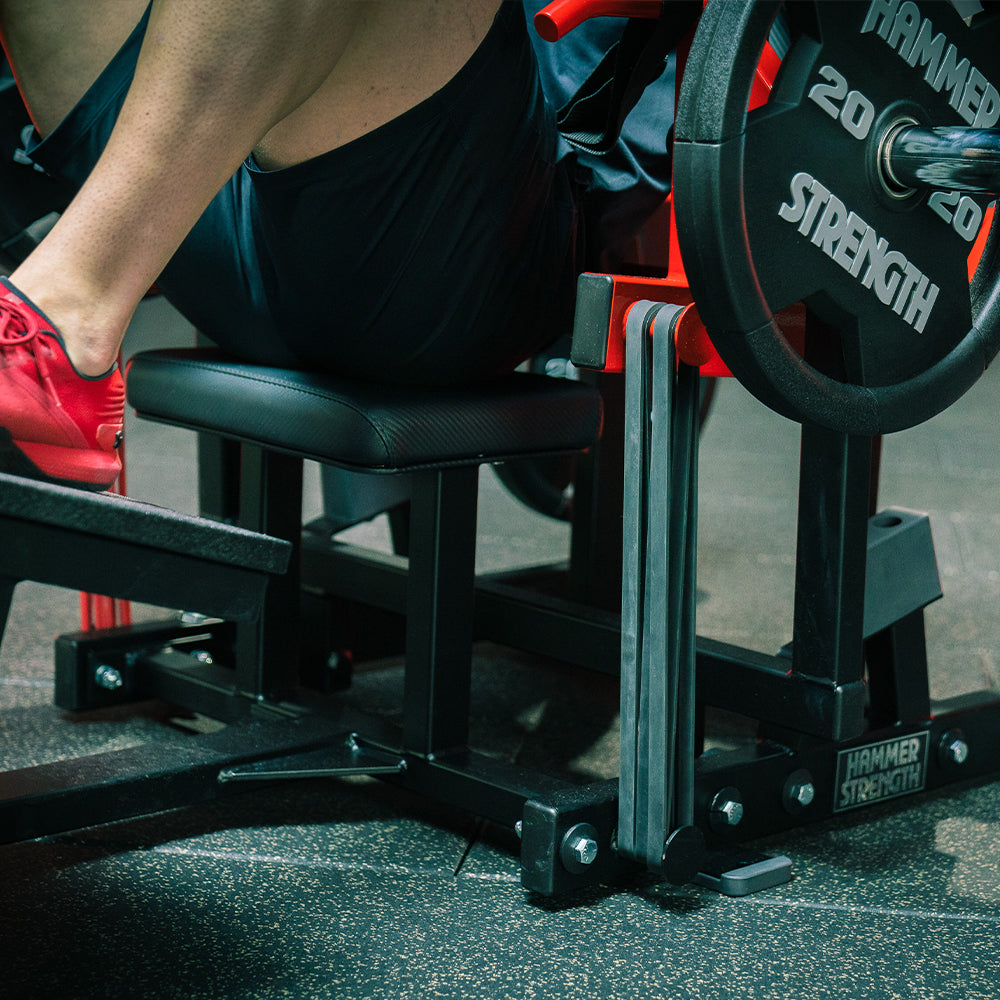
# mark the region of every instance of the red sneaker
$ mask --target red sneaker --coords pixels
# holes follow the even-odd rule
[[[67,357],[60,335],[46,317],[14,289],[6,280],[0,277],[0,467],[6,472],[94,490],[111,488],[122,467],[118,450],[123,429],[124,384],[117,364],[103,377],[81,376]]]

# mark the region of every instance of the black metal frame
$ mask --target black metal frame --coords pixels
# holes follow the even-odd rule
[[[617,784],[610,781],[582,788],[474,753],[467,747],[475,589],[474,570],[478,469],[473,466],[415,473],[408,560],[375,557],[373,566],[355,554],[347,558],[384,602],[405,616],[407,661],[403,726],[397,730],[378,719],[363,719],[331,701],[295,701],[302,552],[317,566],[343,550],[301,530],[301,460],[247,446],[220,443],[227,456],[216,468],[238,469],[239,485],[206,476],[205,508],[216,515],[293,543],[289,574],[271,579],[258,620],[233,622],[197,619],[60,636],[56,650],[56,702],[67,711],[82,711],[153,698],[230,723],[220,732],[170,738],[144,747],[9,772],[0,777],[0,841],[20,840],[125,818],[218,796],[267,771],[267,781],[301,773],[380,773],[410,789],[520,830],[536,857],[525,877],[526,887],[548,893],[562,891],[618,869],[617,859],[606,849],[596,865],[581,872],[569,872],[558,859],[568,823],[581,811],[597,826],[603,844],[612,841]],[[87,584],[96,591],[110,590],[115,570],[108,560],[91,560]],[[184,568],[170,567],[178,587],[198,569],[197,561],[177,552]],[[72,543],[64,533],[41,550],[66,552]],[[206,465],[218,458],[220,441],[204,441]],[[323,574],[349,584],[352,576],[327,565]],[[5,589],[12,591],[16,579],[46,576],[27,566]],[[501,583],[494,609],[503,604],[513,588]],[[103,683],[111,670],[117,686]],[[73,586],[73,574],[60,581]]]
[[[215,734],[175,738],[146,747],[9,773],[0,780],[0,840],[23,839],[203,800],[253,781],[312,774],[375,773],[410,790],[519,830],[524,887],[547,895],[595,883],[637,866],[617,853],[619,781],[578,786],[476,754],[467,747],[471,649],[477,639],[498,642],[610,674],[620,670],[620,622],[602,581],[595,579],[595,509],[606,519],[615,494],[603,483],[601,502],[581,502],[570,573],[545,571],[566,583],[562,595],[536,585],[539,573],[474,578],[477,470],[471,466],[416,475],[408,558],[361,552],[301,528],[301,460],[205,437],[201,443],[203,511],[292,543],[291,571],[268,586],[260,619],[233,623],[203,620],[63,636],[56,650],[57,702],[71,711],[154,697],[231,723]],[[703,739],[706,704],[749,714],[760,722],[759,739],[749,745],[696,758],[689,819],[715,844],[731,844],[836,814],[838,762],[853,749],[912,737],[921,749],[924,788],[993,773],[1000,758],[1000,703],[963,704],[930,718],[922,608],[939,595],[927,520],[900,512],[869,516],[872,442],[805,427],[802,434],[795,614],[791,648],[773,657],[700,638],[695,641],[699,735]],[[296,680],[303,593],[335,608],[351,605],[399,624],[407,656],[403,727],[354,715],[333,698],[303,697]],[[882,579],[884,565],[909,565],[904,586],[883,593],[858,581]],[[694,491],[671,492],[671,519],[690,524]],[[566,847],[582,831],[598,847],[595,859],[581,864]],[[187,554],[170,555],[170,573],[177,582],[198,571]],[[8,593],[20,577],[40,578],[27,567],[9,567]],[[121,686],[102,686],[98,671],[111,667]],[[722,800],[740,805],[739,822],[719,807]],[[142,560],[144,553],[126,544],[125,558]],[[37,542],[24,551],[53,551],[53,545]]]

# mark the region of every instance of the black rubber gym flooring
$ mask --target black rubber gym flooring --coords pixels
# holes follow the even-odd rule
[[[793,860],[793,882],[748,898],[730,899],[696,888],[673,889],[647,877],[560,900],[529,898],[520,886],[515,834],[412,798],[369,779],[311,781],[99,829],[0,848],[0,998],[38,998],[507,998],[608,997],[975,1000],[1000,996],[1000,784],[963,785],[773,839],[762,845]],[[885,441],[881,503],[930,512],[945,597],[926,611],[934,699],[1000,686],[1000,443],[1000,375],[994,370],[961,402],[931,423]],[[722,384],[702,442],[700,528],[699,633],[770,652],[786,641],[790,630],[798,431],[730,382]],[[474,693],[474,741],[481,749],[558,773],[609,777],[617,773],[617,694],[612,682],[488,647],[478,649]],[[159,705],[70,718],[52,707],[52,637],[78,628],[77,596],[26,583],[20,587],[0,658],[0,767],[6,769],[154,740],[164,733]],[[567,529],[519,507],[487,473],[483,475],[481,565],[488,568],[559,558],[566,552]],[[191,510],[194,500],[193,438],[182,432],[135,424],[129,428],[130,488],[134,495]],[[390,716],[398,707],[401,671],[390,664],[358,676],[350,698]],[[160,302],[145,305],[128,349],[189,338]],[[352,534],[386,545],[385,525],[377,522]],[[318,512],[315,488],[306,503]]]

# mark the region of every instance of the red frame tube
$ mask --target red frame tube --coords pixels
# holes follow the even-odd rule
[[[663,0],[554,0],[535,15],[534,26],[540,37],[549,42],[557,41],[584,21],[594,17],[610,16],[639,18],[654,20],[660,16]]]

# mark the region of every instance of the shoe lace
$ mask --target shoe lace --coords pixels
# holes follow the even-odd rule
[[[40,380],[45,387],[58,399],[50,377],[45,350],[39,350],[33,343],[41,327],[37,316],[33,311],[15,300],[7,299],[0,299],[0,356],[5,363],[10,363],[13,359],[23,360],[24,351],[30,353],[36,365]]]

